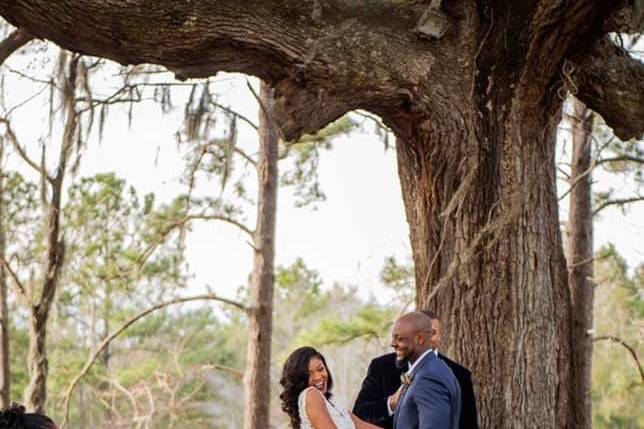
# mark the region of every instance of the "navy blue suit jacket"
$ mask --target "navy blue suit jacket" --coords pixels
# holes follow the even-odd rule
[[[396,368],[395,361],[396,357],[395,353],[389,353],[373,359],[368,368],[367,375],[364,380],[360,391],[357,397],[353,411],[358,417],[386,429],[393,429],[393,419],[388,413],[386,401],[388,397],[394,393],[400,385],[400,376],[404,370]],[[439,357],[448,365],[458,380],[461,391],[461,412],[459,429],[478,429],[477,411],[471,372],[466,368],[451,360],[439,353]]]
[[[394,429],[458,429],[461,404],[461,394],[458,382],[446,363],[430,352],[421,359],[413,369],[411,374],[412,378],[410,386],[402,396],[396,409],[394,417]]]

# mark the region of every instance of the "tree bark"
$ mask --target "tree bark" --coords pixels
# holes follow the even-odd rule
[[[456,357],[472,370],[480,409],[480,425],[485,428],[575,428],[574,409],[570,388],[573,378],[569,340],[570,313],[565,266],[559,232],[554,170],[554,138],[556,121],[528,112],[534,101],[524,98],[518,115],[507,118],[490,115],[483,124],[452,122],[451,126],[434,127],[406,138],[402,137],[397,145],[401,184],[410,228],[417,280],[417,308],[435,310],[440,316],[446,329],[444,337],[448,355]]]
[[[258,193],[256,229],[254,235],[254,263],[250,287],[250,303],[248,312],[249,322],[249,332],[244,379],[245,392],[244,409],[244,429],[264,429],[269,428],[271,347],[274,276],[275,233],[278,183],[278,147],[279,135],[271,114],[274,107],[273,90],[262,84],[260,90],[259,138],[260,148],[257,170],[259,186]]]
[[[10,358],[9,327],[10,322],[9,315],[7,298],[8,290],[8,283],[4,265],[0,263],[0,409],[4,409],[10,405]],[[4,181],[4,172],[0,170],[0,256],[6,261],[6,231],[5,208]],[[4,164],[4,141],[0,138],[0,165]]]
[[[165,65],[182,77],[209,76],[220,70],[254,73],[276,88],[273,118],[287,141],[312,132],[351,109],[363,108],[379,115],[398,137],[399,170],[416,266],[418,307],[438,309],[448,329],[446,337],[450,353],[473,369],[479,396],[482,428],[575,428],[582,411],[574,394],[579,375],[572,350],[572,305],[558,222],[554,158],[555,132],[566,87],[575,78],[567,64],[580,64],[592,54],[592,47],[605,36],[604,19],[622,3],[599,0],[539,0],[442,2],[448,29],[440,39],[425,39],[413,31],[428,5],[422,2],[330,0],[324,2],[233,0],[139,2],[71,0],[16,0],[0,4],[0,14],[38,37],[49,38],[67,48],[130,63],[150,62]],[[642,121],[621,121],[635,116],[644,101],[640,90],[626,104],[615,101],[621,86],[611,84],[613,89],[592,98],[608,124],[617,128],[621,135],[641,135]],[[593,70],[578,87],[580,100],[586,88],[602,88],[602,72]],[[630,57],[621,57],[620,69],[636,80],[644,65]],[[91,23],[92,32],[78,31],[79,23]]]
[[[576,370],[579,375],[574,386],[574,396],[579,403],[580,412],[578,424],[578,428],[592,428],[592,361],[593,341],[592,337],[594,296],[593,245],[592,171],[592,134],[595,115],[580,101],[574,99],[571,116],[572,136],[572,165],[570,177],[571,187],[567,230],[568,238],[568,282],[571,292],[573,308],[572,341],[572,351],[575,357]]]
[[[14,31],[6,38],[0,43],[0,65],[4,63],[4,61],[16,51],[35,38],[25,31],[20,29]]]

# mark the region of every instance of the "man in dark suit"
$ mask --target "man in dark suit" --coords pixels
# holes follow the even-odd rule
[[[353,412],[362,419],[387,429],[393,429],[393,413],[399,400],[401,383],[400,377],[408,368],[408,363],[400,361],[396,361],[396,353],[389,353],[373,359],[369,366],[367,375],[363,382],[362,387],[357,397]],[[461,392],[461,412],[459,422],[459,429],[478,429],[477,411],[471,374],[469,370],[439,353],[436,355],[447,364],[458,381]],[[434,333],[430,340],[435,353],[440,345],[441,337],[441,327],[438,318],[433,312],[425,311],[424,313],[430,318]]]

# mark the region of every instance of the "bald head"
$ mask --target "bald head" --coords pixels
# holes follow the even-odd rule
[[[432,332],[432,324],[431,319],[421,312],[412,312],[404,315],[397,319],[392,330],[392,341],[391,345],[396,353],[399,360],[407,359],[411,362],[413,362],[432,346],[430,341]]]
[[[418,311],[403,314],[396,322],[405,325],[415,333],[431,330],[431,320],[425,313]]]

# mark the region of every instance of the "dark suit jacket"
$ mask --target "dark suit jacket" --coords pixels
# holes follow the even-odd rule
[[[370,363],[366,377],[363,382],[362,387],[357,397],[353,412],[362,419],[387,429],[393,429],[393,418],[388,415],[386,400],[391,395],[400,387],[400,375],[405,371],[396,369],[395,362],[396,357],[395,353],[389,353],[376,358]],[[478,429],[477,411],[471,375],[470,371],[439,353],[439,357],[444,360],[453,373],[459,383],[461,392],[461,413],[459,423],[459,429]]]
[[[433,353],[427,353],[415,366],[411,374],[412,380],[407,390],[402,394],[394,415],[394,429],[458,429],[461,404],[461,397],[459,384],[452,372],[445,362]]]

